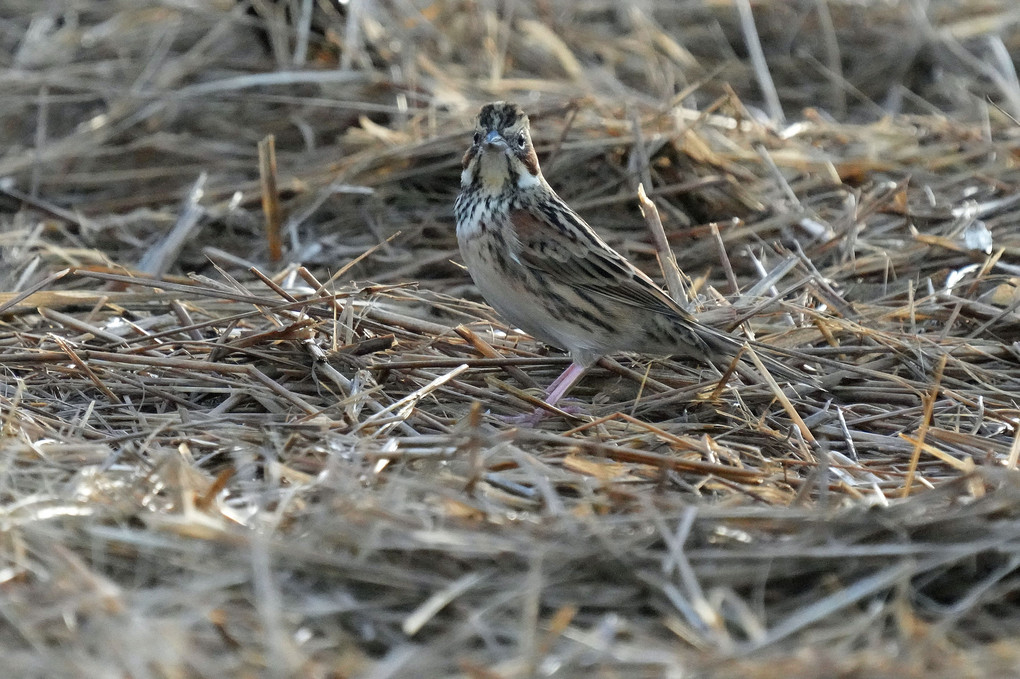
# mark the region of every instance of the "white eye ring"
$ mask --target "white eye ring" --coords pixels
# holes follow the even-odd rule
[[[526,147],[526,135],[521,131],[518,135],[516,140],[519,147],[522,149]]]

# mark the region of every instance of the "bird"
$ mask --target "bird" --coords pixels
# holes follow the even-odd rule
[[[458,244],[465,266],[483,298],[504,318],[539,341],[567,351],[573,362],[548,386],[544,401],[554,407],[601,356],[623,351],[654,355],[684,356],[717,366],[729,361],[744,347],[744,341],[699,322],[650,278],[604,241],[590,225],[555,192],[543,175],[531,136],[529,118],[518,104],[497,101],[483,105],[477,116],[472,142],[462,159],[461,187],[454,206]]]

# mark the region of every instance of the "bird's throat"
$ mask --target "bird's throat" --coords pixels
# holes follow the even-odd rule
[[[511,176],[510,158],[501,151],[489,151],[483,150],[479,155],[478,160],[479,164],[477,174],[477,180],[485,190],[495,193],[502,191]]]
[[[526,189],[531,188],[539,184],[538,177],[530,173],[525,165],[505,152],[494,150],[482,150],[477,157],[477,169],[474,179],[485,192],[500,193],[510,188]]]

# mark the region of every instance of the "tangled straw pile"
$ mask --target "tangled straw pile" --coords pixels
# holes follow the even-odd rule
[[[521,2],[503,12],[461,3],[149,2],[15,0],[1,8],[5,82],[0,229],[0,641],[9,676],[627,677],[1009,676],[1020,665],[1017,567],[1020,563],[1020,228],[1016,78],[1005,55],[1017,53],[1019,11],[1007,0],[972,6],[933,1],[919,24],[919,3],[664,3],[619,10],[615,3]],[[812,378],[791,386],[751,371],[721,375],[689,362],[623,355],[606,358],[574,392],[580,414],[558,413],[531,430],[496,417],[524,412],[569,359],[506,327],[478,298],[458,264],[451,210],[474,106],[490,98],[517,98],[529,109],[546,176],[612,244],[655,275],[655,252],[637,209],[637,183],[649,187],[704,320],[779,348]],[[286,259],[272,263],[266,218],[282,232]]]

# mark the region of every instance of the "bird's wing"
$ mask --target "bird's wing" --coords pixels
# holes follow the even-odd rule
[[[667,295],[652,280],[604,242],[580,216],[557,199],[537,207],[521,208],[511,211],[510,222],[515,237],[510,244],[511,254],[524,266],[546,278],[568,285],[585,294],[608,297],[616,301],[658,313],[675,314],[687,321],[696,323],[691,315]]]
[[[636,268],[601,239],[574,211],[558,199],[537,207],[513,210],[510,216],[515,238],[511,239],[510,254],[522,264],[543,277],[571,286],[582,296],[607,298],[659,314],[674,315],[689,334],[688,344],[702,349],[706,358],[712,360],[713,351],[723,356],[732,355],[745,342],[727,333],[702,324],[673,300],[646,275]],[[759,357],[773,373],[785,379],[801,382],[805,381],[805,374],[761,352],[771,352],[773,348],[753,341],[751,345],[760,350]]]

